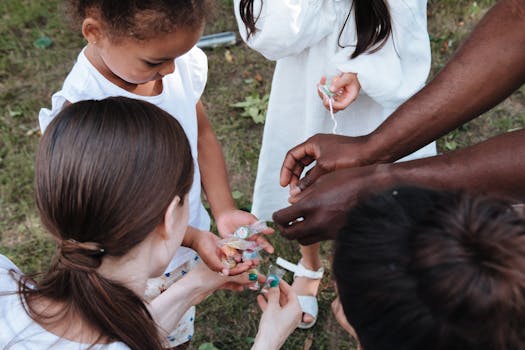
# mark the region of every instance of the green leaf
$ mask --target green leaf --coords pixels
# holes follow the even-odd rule
[[[49,47],[53,44],[53,40],[50,38],[46,36],[42,36],[34,41],[33,44],[36,47],[40,49],[45,49]]]
[[[445,140],[445,145],[444,145],[447,150],[452,151],[456,149],[457,147],[457,143],[455,141],[451,140],[447,140],[446,142]]]
[[[23,111],[21,110],[10,110],[9,112],[9,116],[13,118],[15,118],[23,115]]]
[[[233,199],[237,200],[243,197],[243,193],[239,191],[236,190],[232,192],[232,195]]]
[[[220,350],[216,348],[213,343],[202,343],[198,348],[198,350]]]

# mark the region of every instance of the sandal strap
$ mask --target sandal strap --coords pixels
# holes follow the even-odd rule
[[[280,257],[277,257],[276,264],[294,273],[294,277],[305,277],[316,280],[317,279],[322,279],[324,272],[324,267],[322,267],[316,271],[307,269],[299,262],[298,264],[294,264]]]

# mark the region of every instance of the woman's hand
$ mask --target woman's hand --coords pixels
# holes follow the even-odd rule
[[[301,320],[302,312],[297,296],[286,282],[281,280],[278,287],[269,288],[267,293],[257,296],[258,302],[263,312],[259,325],[259,329],[252,350],[256,350],[260,349],[269,350],[279,349],[283,344],[287,338],[295,329]]]
[[[175,329],[182,315],[192,306],[198,304],[211,294],[218,289],[243,290],[245,286],[248,286],[254,282],[249,280],[248,274],[244,273],[233,276],[226,276],[211,270],[203,263],[199,263],[182,278],[174,283],[166,290],[154,299],[148,304],[148,308],[153,318],[158,325],[160,333],[164,334],[166,330]]]

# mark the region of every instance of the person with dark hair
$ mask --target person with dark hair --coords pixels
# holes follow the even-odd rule
[[[166,111],[180,122],[190,143],[193,159],[193,183],[189,196],[190,216],[188,230],[199,231],[194,233],[209,236],[211,223],[210,216],[201,201],[204,193],[219,232],[223,236],[232,234],[237,227],[257,222],[257,218],[249,212],[238,210],[231,194],[224,157],[219,143],[206,114],[201,98],[207,79],[207,59],[205,53],[195,45],[203,32],[205,23],[213,8],[211,0],[148,0],[144,1],[126,0],[67,0],[65,4],[71,21],[82,33],[87,42],[60,90],[52,95],[52,109],[42,108],[39,115],[40,126],[43,131],[50,122],[67,104],[90,99],[101,99],[111,96],[122,96],[146,101],[152,103]],[[176,251],[176,255],[162,276],[148,284],[147,294],[148,298],[154,297],[168,285],[192,268],[196,253],[184,247]],[[190,308],[179,328],[170,337],[172,347],[187,342],[193,333],[194,308]],[[197,252],[212,270],[233,274],[247,267],[240,264],[236,271],[228,271],[219,259],[214,259],[215,248],[212,243]],[[271,253],[274,249],[267,243],[264,247]],[[263,233],[274,232],[270,229]]]
[[[262,219],[271,220],[272,213],[287,204],[288,190],[279,186],[280,159],[283,159],[288,149],[319,132],[356,136],[367,134],[375,128],[402,103],[423,86],[430,70],[430,43],[427,31],[426,0],[393,1],[381,0],[234,0],[234,7],[240,33],[246,44],[271,60],[276,60],[254,190],[252,213]],[[296,267],[286,266],[296,271],[293,288],[300,294],[305,313],[301,329],[314,326],[317,313],[316,295],[323,269],[319,254],[319,245],[301,246],[302,259]],[[327,77],[345,88],[331,89],[334,111],[339,111],[333,118],[318,98],[318,83],[324,86]],[[407,159],[436,155],[435,143],[413,152]]]
[[[210,270],[202,261],[164,292],[149,302],[143,302],[148,279],[161,275],[182,243],[191,246],[205,237],[186,233],[189,217],[189,196],[194,170],[190,144],[181,125],[166,112],[147,102],[120,97],[114,97],[98,101],[86,100],[66,106],[49,125],[42,137],[36,154],[35,179],[36,202],[43,225],[56,241],[57,248],[53,261],[46,272],[24,276],[8,258],[0,256],[0,349],[162,349],[168,342],[167,335],[177,324],[188,308],[198,303],[218,288],[240,289],[250,283],[247,273],[227,277]],[[267,308],[260,325],[259,333],[266,335],[278,325],[274,340],[258,337],[256,344],[276,350],[287,334],[281,333],[295,327],[300,319],[300,307],[290,286],[281,280],[280,288],[270,290]],[[284,305],[279,305],[279,295],[287,301]]]
[[[347,213],[344,226],[337,234],[334,245],[333,270],[339,300],[349,325],[353,328],[363,350],[388,350],[392,349],[415,350],[470,350],[489,349],[494,350],[525,349],[525,217],[512,207],[512,201],[483,195],[470,195],[463,192],[448,192],[412,187],[403,187],[371,196],[360,202]]]
[[[424,88],[402,105],[372,133],[359,137],[318,134],[289,150],[282,165],[280,180],[281,186],[296,186],[289,199],[293,205],[275,212],[272,217],[285,237],[298,240],[301,244],[309,244],[333,238],[342,226],[349,209],[362,198],[387,188],[407,184],[443,189],[462,189],[475,192],[497,193],[513,196],[523,200],[525,196],[525,129],[510,131],[469,147],[429,158],[391,163],[451,131],[493,107],[525,83],[525,0],[500,0],[491,8],[441,72]],[[314,166],[301,178],[304,168],[314,162]]]

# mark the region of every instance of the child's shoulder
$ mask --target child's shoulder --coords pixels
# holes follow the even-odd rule
[[[201,86],[203,87],[196,90],[200,90],[199,91],[203,89],[207,79],[208,67],[208,63],[206,54],[199,48],[195,46],[189,51],[185,54],[181,56],[176,59],[176,73],[178,73],[183,81],[191,81],[192,85]]]
[[[190,66],[195,68],[204,67],[207,69],[208,62],[207,57],[203,50],[195,46],[183,55],[177,58],[176,61],[179,66],[182,63]]]

